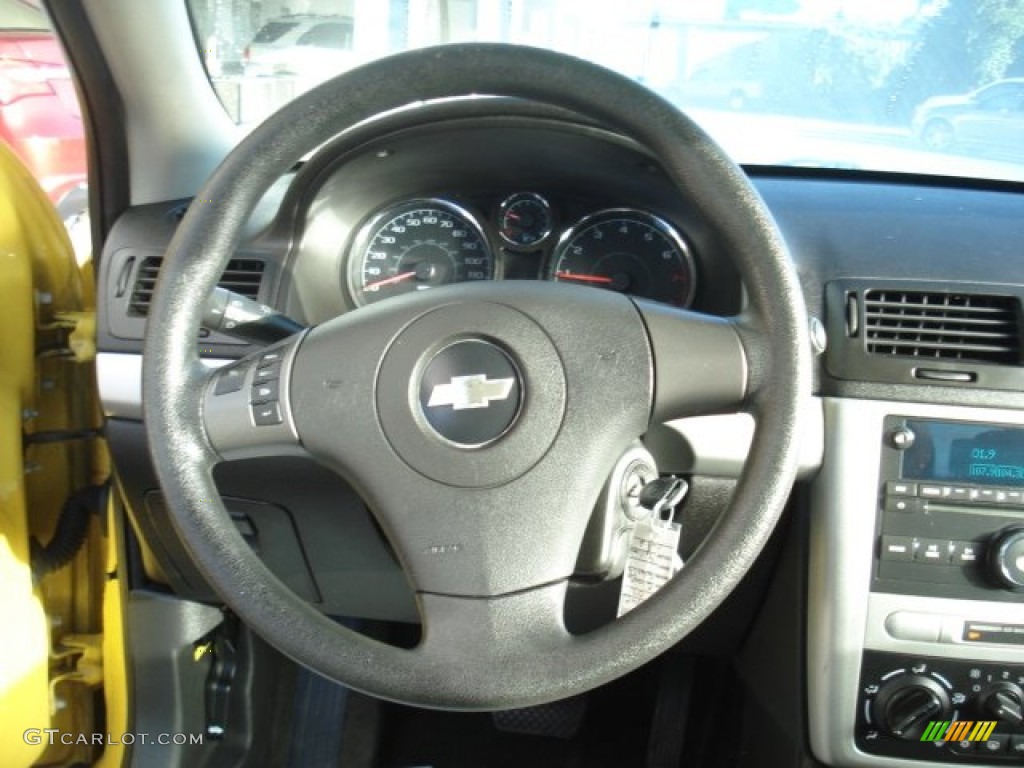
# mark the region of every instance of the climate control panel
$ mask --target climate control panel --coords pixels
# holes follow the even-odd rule
[[[1024,665],[975,662],[927,657],[911,657],[895,654],[867,651],[864,655],[861,673],[856,734],[857,748],[866,753],[887,757],[966,764],[1024,763]]]

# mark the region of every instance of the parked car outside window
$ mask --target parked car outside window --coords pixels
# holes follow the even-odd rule
[[[353,66],[358,62],[353,52],[353,21],[350,17],[335,16],[301,15],[271,20],[261,27],[245,50],[243,56],[246,76],[289,75],[319,80]]]
[[[1020,156],[1024,153],[1024,78],[1012,78],[997,81],[965,95],[943,96],[932,97],[923,102],[914,113],[913,131],[925,145],[934,150],[965,149],[973,148],[979,151]]]

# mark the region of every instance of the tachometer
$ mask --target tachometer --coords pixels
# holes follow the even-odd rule
[[[554,254],[549,270],[549,279],[596,286],[680,306],[689,306],[695,287],[695,269],[692,255],[686,241],[668,222],[647,212],[627,209],[608,209],[585,217],[563,235]]]
[[[480,226],[469,212],[445,200],[419,199],[389,207],[375,215],[360,229],[349,257],[349,285],[352,296],[361,305],[404,293],[428,289],[443,284],[492,279],[495,275],[495,261]]]

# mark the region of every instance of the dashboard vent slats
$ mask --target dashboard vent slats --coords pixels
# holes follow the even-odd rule
[[[217,285],[257,301],[264,270],[264,262],[257,259],[231,259]],[[130,315],[145,316],[148,312],[160,267],[163,259],[157,256],[152,256],[144,259],[137,271],[129,306]]]
[[[871,354],[937,360],[957,360],[1014,365],[1021,363],[1021,305],[1016,297],[976,294],[872,289],[864,292],[864,335],[867,352]]]

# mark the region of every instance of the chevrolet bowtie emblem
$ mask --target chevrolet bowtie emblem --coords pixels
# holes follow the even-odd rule
[[[500,401],[508,398],[514,383],[514,378],[488,379],[485,373],[473,375],[453,377],[450,383],[438,384],[433,388],[427,406],[432,407],[450,405],[455,410],[487,408],[491,401]]]

